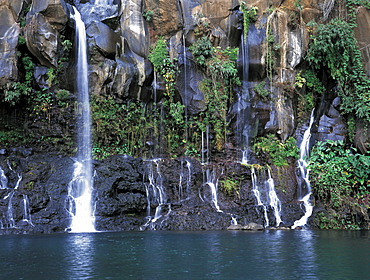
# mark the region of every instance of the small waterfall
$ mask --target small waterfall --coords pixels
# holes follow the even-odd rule
[[[187,160],[181,162],[181,170],[179,176],[179,182],[178,195],[179,200],[187,199],[189,195],[191,183],[191,163]],[[185,191],[183,185],[185,185]],[[186,166],[184,169],[184,165]]]
[[[13,213],[14,212],[13,207],[13,198],[16,191],[19,187],[22,177],[19,173],[18,175],[17,173],[18,179],[13,189],[10,189],[10,192],[3,198],[3,200],[7,200],[8,198],[8,204],[6,212],[6,218],[5,216],[6,222],[6,228],[14,228],[16,227]],[[4,182],[4,183],[2,182],[1,181],[2,185],[6,183],[7,186],[8,181],[8,180],[4,173],[4,177],[0,179],[5,181]],[[2,221],[2,225],[4,228],[4,224]],[[11,170],[14,172],[15,172],[12,168]],[[6,189],[9,189],[10,188],[6,187]]]
[[[276,193],[275,188],[274,181],[268,168],[267,172],[267,179],[259,180],[256,173],[254,168],[252,166],[251,171],[252,191],[256,198],[257,202],[257,206],[262,207],[263,211],[263,214],[265,222],[265,228],[270,227],[270,221],[268,215],[268,210],[272,208],[276,223],[276,227],[278,227],[282,221],[281,218],[281,203]],[[264,175],[263,178],[266,178]]]
[[[276,227],[278,227],[282,221],[281,218],[281,203],[276,193],[274,181],[271,175],[271,173],[269,169],[268,170],[268,178],[266,181],[267,186],[268,184],[269,203],[270,207],[273,209],[275,218],[276,220]]]
[[[154,159],[152,160],[148,160],[148,167],[149,171],[148,178],[149,182],[146,186],[147,201],[148,205],[147,210],[147,215],[148,222],[141,228],[143,229],[150,225],[150,229],[155,230],[155,222],[159,220],[162,216],[168,216],[171,210],[171,206],[170,203],[167,203],[167,198],[165,190],[163,183],[164,179],[160,169],[160,159]],[[151,205],[157,205],[153,217],[151,214]],[[164,209],[165,211],[167,206],[168,213],[164,214]]]
[[[262,207],[264,212],[265,226],[266,227],[270,226],[269,225],[269,220],[267,212],[267,207],[262,202],[261,197],[261,193],[259,189],[258,180],[256,173],[254,168],[252,166],[251,171],[252,190],[252,191],[255,196],[257,201],[257,205]]]
[[[77,9],[73,7],[74,14],[71,16],[75,20],[76,28],[76,40],[78,49],[77,60],[77,72],[78,112],[77,128],[78,130],[78,153],[73,176],[68,188],[70,205],[69,210],[72,215],[72,221],[70,227],[72,232],[95,232],[95,218],[93,214],[92,198],[93,186],[92,161],[90,107],[89,98],[88,75],[87,48],[86,39],[85,25],[81,18],[81,16]]]
[[[5,174],[4,170],[0,167],[0,189],[8,189],[8,179]]]
[[[27,195],[23,195],[23,217],[22,221],[32,226],[34,226],[32,222],[31,215],[31,213],[29,203],[28,197]]]
[[[238,94],[238,99],[236,103],[236,109],[237,114],[236,129],[239,136],[239,145],[242,152],[242,156],[241,163],[246,164],[248,163],[249,136],[250,132],[250,121],[251,115],[250,96],[249,91],[250,87],[249,76],[249,53],[248,34],[242,34],[241,43],[241,62],[243,71],[242,74],[242,93]],[[247,38],[244,37],[247,36]]]
[[[220,208],[218,204],[218,194],[217,196],[218,188],[218,180],[216,172],[216,170],[214,170],[211,172],[208,168],[206,171],[206,180],[205,185],[207,185],[210,187],[211,193],[211,199],[218,213],[219,212],[223,212]]]
[[[235,216],[231,216],[231,225],[238,225],[238,224],[237,220]]]
[[[184,107],[185,119],[185,140],[187,144],[188,142],[188,117],[188,108],[189,104],[188,99],[188,89],[187,87],[190,82],[189,80],[187,67],[188,59],[187,61],[186,48],[186,41],[184,33],[182,37],[183,43],[183,55],[184,75],[184,95],[186,97],[182,100],[184,100],[185,109]]]
[[[206,132],[202,131],[202,141],[201,162],[202,165],[207,164],[208,164],[210,157],[210,140],[209,125],[206,126]]]
[[[311,216],[313,211],[313,207],[310,202],[311,192],[311,185],[309,179],[309,171],[307,168],[307,158],[309,155],[309,144],[311,136],[311,128],[314,121],[314,110],[312,110],[310,118],[309,126],[304,133],[302,141],[300,145],[300,157],[298,161],[298,168],[300,172],[300,178],[304,182],[300,184],[301,192],[302,194],[305,187],[306,193],[299,201],[302,201],[305,208],[305,214],[299,220],[295,221],[292,227],[294,229],[297,227],[302,227],[306,225],[309,217]]]

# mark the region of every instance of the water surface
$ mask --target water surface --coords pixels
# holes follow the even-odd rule
[[[293,231],[267,231],[257,232],[233,231],[172,232],[154,231],[150,232],[78,233],[47,235],[24,235],[0,236],[0,267],[1,279],[370,279],[370,235],[368,231],[325,231],[295,230]]]

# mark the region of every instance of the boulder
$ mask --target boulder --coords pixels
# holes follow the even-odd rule
[[[45,18],[47,22],[60,32],[64,29],[66,24],[68,20],[68,10],[66,4],[64,0],[33,0],[30,12],[28,14],[29,16],[33,15],[37,13],[41,13]]]
[[[240,229],[245,230],[251,230],[255,231],[260,230],[264,230],[264,229],[263,225],[251,222],[247,224]]]
[[[120,43],[120,36],[111,29],[105,24],[101,22],[94,22],[87,28],[86,32],[87,36],[88,36],[94,39],[95,43],[95,44],[103,54],[105,56],[115,56],[116,52],[117,44]]]
[[[127,41],[129,45],[131,50],[141,57],[147,57],[149,49],[147,31],[145,27],[144,20],[142,15],[141,4],[141,0],[127,0],[122,5],[122,15],[120,23],[121,36],[123,36]],[[123,49],[124,45],[121,46]]]
[[[10,82],[17,80],[18,75],[17,60],[18,62],[17,52],[18,38],[21,30],[16,18],[15,18],[12,10],[9,6],[5,5],[0,5],[0,16],[1,20],[0,31],[0,87],[3,87]]]
[[[41,13],[36,13],[27,15],[26,24],[24,31],[25,35],[26,41],[27,46],[30,51],[39,61],[44,66],[56,68],[58,64],[59,54],[59,48],[60,44],[59,40],[60,36],[58,30],[53,28],[53,27]]]

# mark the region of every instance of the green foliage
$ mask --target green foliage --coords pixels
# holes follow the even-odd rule
[[[110,155],[117,154],[126,154],[134,156],[145,156],[144,151],[145,143],[149,133],[153,133],[153,123],[149,122],[153,118],[147,118],[144,104],[137,102],[130,102],[123,104],[116,101],[110,96],[96,96],[92,96],[91,105],[94,134],[94,142],[93,153],[95,158],[100,159],[105,158]]]
[[[199,65],[205,68],[207,59],[211,57],[213,55],[214,51],[211,41],[209,37],[204,36],[199,39],[192,45],[188,48],[192,53],[198,65]]]
[[[24,81],[22,82],[16,82],[7,84],[7,89],[6,87],[4,101],[9,103],[9,104],[14,106],[15,105],[20,101],[23,96],[30,96],[32,92],[32,85],[34,65],[30,56],[24,53],[21,59],[23,68],[24,68]]]
[[[0,141],[4,146],[7,145],[11,145],[15,143],[20,144],[20,143],[24,143],[26,139],[25,138],[21,132],[15,129],[11,129],[13,130],[5,131],[0,131]]]
[[[300,158],[299,157],[299,150],[296,144],[296,140],[292,137],[290,137],[284,142],[279,141],[274,135],[270,134],[265,137],[260,137],[255,140],[253,147],[254,152],[258,155],[266,157],[269,160],[276,166],[280,167],[289,165],[288,158],[296,159]]]
[[[169,53],[165,39],[161,36],[156,42],[153,48],[152,47],[148,56],[149,59],[153,65],[156,72],[163,77],[166,83],[166,88],[168,97],[172,98],[173,90],[174,92],[175,80],[177,71],[177,67],[172,61],[169,55]]]
[[[152,12],[154,11],[149,10],[145,10],[142,15],[143,15],[144,19],[149,22],[152,21],[154,13]]]
[[[267,100],[271,92],[265,89],[266,83],[267,82],[263,81],[261,82],[254,87],[253,89],[262,99]]]
[[[239,182],[234,179],[230,178],[219,179],[219,183],[221,191],[230,196],[235,194],[239,195],[240,188],[239,183]]]
[[[351,152],[351,150],[347,149],[343,141],[327,141],[325,142],[318,142],[314,147],[311,152],[309,163],[310,175],[314,192],[317,197],[331,206],[342,207],[348,197],[355,197],[360,198],[370,194],[370,156],[363,155]]]
[[[337,81],[340,89],[339,94],[342,100],[341,109],[346,113],[353,113],[357,117],[370,121],[370,81],[367,77],[362,64],[361,54],[357,46],[357,42],[354,36],[354,33],[350,24],[338,19],[334,19],[328,24],[318,26],[315,33],[306,58],[314,70],[327,70],[333,79]]]
[[[208,18],[206,18],[203,14],[199,13],[194,15],[194,23],[196,26],[194,30],[194,34],[199,37],[206,36],[208,36],[211,32],[211,24]]]
[[[246,3],[244,1],[240,1],[240,9],[243,14],[243,18],[244,36],[244,40],[246,40],[248,33],[250,24],[256,21],[258,13],[258,8],[256,7],[248,7]]]
[[[201,133],[206,131],[206,127],[210,126],[214,134],[214,142],[216,149],[220,151],[223,147],[226,140],[227,126],[227,122],[226,118],[228,106],[228,102],[231,97],[233,86],[237,86],[241,85],[235,63],[238,56],[238,48],[230,48],[222,49],[219,47],[213,47],[209,37],[203,36],[194,43],[189,49],[192,53],[198,65],[206,72],[207,76],[200,84],[200,89],[204,94],[204,99],[206,106],[206,110],[199,115],[199,119],[190,121],[190,127],[192,131],[193,138],[191,141],[196,142]]]

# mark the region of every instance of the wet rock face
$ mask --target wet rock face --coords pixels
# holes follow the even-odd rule
[[[17,80],[18,76],[17,59],[17,53],[18,37],[20,33],[20,28],[17,17],[13,12],[12,7],[7,5],[7,1],[3,1],[0,5],[0,16],[1,20],[0,33],[0,87],[4,87],[9,82]]]
[[[361,51],[366,71],[367,75],[370,76],[370,39],[366,30],[369,30],[370,26],[370,14],[369,10],[363,7],[360,7],[357,11],[356,20],[357,26],[354,30],[356,39],[357,39],[359,47]]]
[[[152,229],[175,230],[225,229],[232,223],[232,216],[241,226],[250,222],[265,224],[265,208],[257,204],[250,185],[250,169],[237,163],[223,166],[225,172],[221,175],[217,166],[202,167],[198,162],[189,159],[163,160],[144,160],[118,155],[101,162],[95,162],[94,190],[96,229],[101,231],[112,230],[148,230]],[[74,162],[71,158],[61,158],[53,156],[33,155],[32,151],[26,155],[8,151],[8,156],[0,155],[1,159],[0,182],[0,234],[17,233],[43,233],[64,232],[71,223],[71,215],[68,210],[68,186],[73,174]],[[287,192],[283,196],[281,190],[277,189],[278,194],[282,199],[282,209],[283,225],[290,226],[300,217],[299,204],[294,203],[295,199]],[[231,178],[240,181],[240,185],[230,192],[225,192],[222,183]],[[267,205],[266,212],[271,226],[275,226],[274,209]],[[216,183],[217,202],[210,183]],[[277,181],[277,188],[282,183]],[[212,180],[207,177],[211,174]]]

